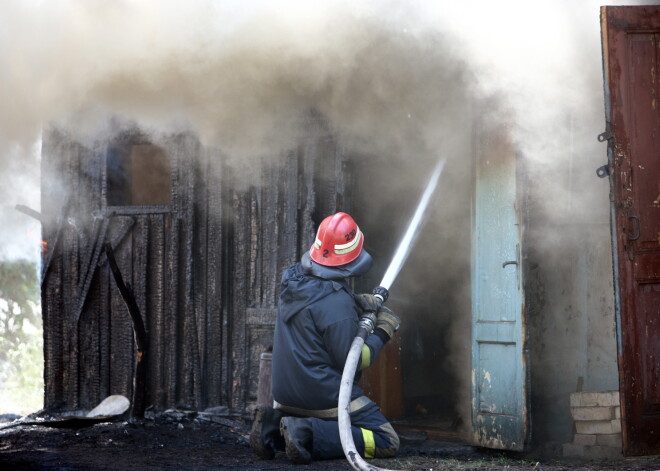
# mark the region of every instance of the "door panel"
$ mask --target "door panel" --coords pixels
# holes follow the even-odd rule
[[[613,132],[607,145],[611,179],[612,225],[619,347],[619,365],[624,453],[628,455],[660,453],[660,192],[660,114],[658,110],[658,63],[660,43],[660,6],[639,7],[602,7],[601,12],[607,124]]]
[[[527,408],[526,363],[523,346],[524,334],[523,297],[520,275],[520,234],[516,200],[516,160],[514,151],[502,136],[480,133],[482,140],[476,160],[476,195],[475,200],[472,281],[472,368],[473,440],[478,445],[500,449],[523,450],[527,436]]]

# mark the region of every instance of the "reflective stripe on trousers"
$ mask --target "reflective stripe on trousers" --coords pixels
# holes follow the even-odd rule
[[[381,413],[379,407],[371,401],[368,405],[351,414],[352,433],[356,448],[364,458],[381,458],[394,456],[399,449],[399,438],[391,425]],[[313,432],[313,459],[331,459],[344,457],[336,419],[322,419],[309,417]]]
[[[306,417],[313,417],[325,419],[337,419],[338,415],[338,408],[334,408],[321,410],[312,410],[289,406],[273,401],[273,408],[291,415]],[[349,403],[349,412],[351,413],[356,412],[373,402],[367,396],[360,396]]]

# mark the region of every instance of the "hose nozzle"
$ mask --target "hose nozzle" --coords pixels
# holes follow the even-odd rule
[[[381,286],[374,288],[372,292],[373,295],[380,300],[381,303],[383,303],[387,300],[389,296],[389,292],[385,287]]]

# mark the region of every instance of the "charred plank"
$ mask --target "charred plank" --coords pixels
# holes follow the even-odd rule
[[[147,366],[148,344],[148,335],[136,300],[130,285],[125,284],[114,256],[114,252],[110,243],[104,245],[106,255],[117,286],[127,307],[133,323],[134,334],[134,338],[137,349],[137,355],[134,379],[132,412],[131,413],[133,417],[144,417],[145,407]]]

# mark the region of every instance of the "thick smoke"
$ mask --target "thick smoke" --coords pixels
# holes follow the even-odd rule
[[[109,115],[127,116],[157,130],[192,128],[205,143],[221,147],[229,157],[276,155],[301,137],[300,121],[311,108],[325,114],[342,140],[386,159],[404,155],[426,162],[441,148],[450,155],[452,136],[465,129],[464,110],[472,105],[467,97],[501,95],[505,107],[491,110],[493,121],[512,115],[510,131],[526,157],[549,166],[544,171],[557,174],[556,161],[595,150],[584,144],[602,129],[602,97],[597,2],[554,2],[539,9],[531,2],[313,2],[252,2],[246,7],[243,2],[121,1],[1,1],[0,6],[0,150],[6,215],[15,203],[34,204],[38,185],[34,149],[44,123],[66,123],[82,137],[97,137]],[[572,173],[565,185],[578,187],[580,170]],[[15,188],[10,182],[28,178],[34,183]],[[561,205],[571,207],[565,191],[559,191]],[[556,179],[547,191],[565,190]],[[572,172],[573,159],[561,170]]]
[[[352,151],[364,150],[385,160],[406,156],[406,160],[427,162],[441,142],[447,150],[466,106],[468,79],[456,54],[456,44],[439,29],[415,26],[420,17],[418,9],[392,9],[386,14],[368,4],[353,6],[343,2],[310,5],[294,2],[271,7],[261,3],[242,8],[238,2],[186,4],[182,2],[20,2],[2,1],[0,23],[0,128],[2,132],[2,176],[15,180],[20,173],[33,180],[28,191],[12,191],[4,201],[7,214],[16,203],[35,204],[39,172],[18,172],[15,149],[29,149],[39,138],[44,123],[62,123],[81,142],[96,139],[106,129],[108,117],[119,115],[136,121],[146,128],[162,132],[191,129],[208,145],[220,147],[230,160],[243,162],[252,157],[276,157],[296,143],[304,132],[301,123],[312,109],[326,116],[341,142]],[[21,166],[38,167],[38,161],[32,153],[23,153]]]
[[[300,138],[301,121],[312,108],[327,116],[338,135],[349,147],[380,156],[384,161],[401,156],[427,164],[440,149],[451,155],[453,138],[467,128],[464,118],[474,96],[503,95],[506,108],[492,111],[494,121],[513,113],[511,131],[527,157],[553,164],[558,153],[583,152],[578,143],[572,150],[556,148],[571,122],[573,133],[585,133],[584,122],[594,119],[592,103],[602,96],[599,73],[598,10],[595,2],[555,3],[538,12],[529,2],[422,2],[377,4],[373,2],[278,2],[277,7],[261,1],[244,6],[239,2],[126,2],[38,1],[0,2],[0,128],[2,132],[2,175],[11,181],[20,178],[33,179],[32,192],[38,191],[36,163],[32,150],[44,123],[63,122],[82,139],[99,137],[110,114],[130,117],[149,129],[168,130],[192,129],[204,143],[221,147],[227,156],[242,160],[247,156],[276,156]],[[34,194],[11,190],[3,204],[34,203]],[[23,149],[20,168],[16,169],[16,149]]]

